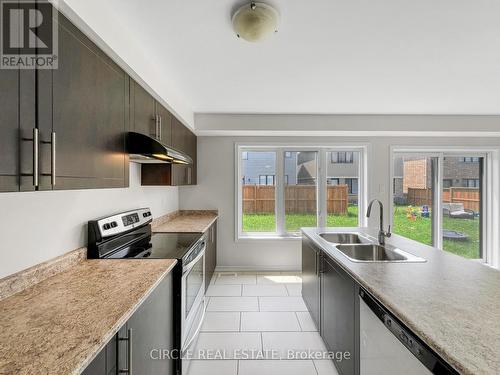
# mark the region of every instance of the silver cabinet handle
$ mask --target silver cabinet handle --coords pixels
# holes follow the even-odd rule
[[[131,328],[128,329],[127,337],[122,338],[118,338],[119,341],[126,341],[127,343],[127,368],[125,369],[118,369],[118,373],[125,373],[129,375],[133,375],[132,364],[132,339],[133,337]]]
[[[51,135],[51,183],[54,187],[56,184],[56,132],[52,132]]]
[[[33,185],[36,187],[40,186],[39,185],[39,129],[34,127],[33,132]]]
[[[158,115],[159,119],[159,126],[158,124],[159,131],[159,135],[158,139],[161,140],[162,138],[162,119],[161,115]]]
[[[155,125],[154,136],[155,139],[158,139],[158,116],[156,113],[152,118],[153,121],[155,121]]]
[[[32,137],[28,138],[22,137],[21,140],[26,141],[32,142],[32,149],[33,153],[32,162],[32,169],[33,173],[32,175],[33,181],[33,185],[35,188],[39,186],[39,128],[32,128]],[[22,176],[29,176],[32,174],[24,174],[23,172]]]

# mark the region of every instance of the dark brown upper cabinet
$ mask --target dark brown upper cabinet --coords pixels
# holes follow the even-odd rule
[[[19,150],[19,136],[20,132],[19,123],[19,71],[15,70],[0,70],[0,192],[19,191],[19,180],[18,182],[19,170],[18,158]]]
[[[162,115],[162,120],[168,113],[170,120],[168,123],[168,130],[162,129],[162,142],[175,149],[188,155],[192,158],[193,163],[189,165],[177,164],[143,164],[141,168],[142,173],[141,184],[149,186],[174,186],[197,185],[197,136],[179,121],[176,117],[171,115],[165,108],[161,107],[166,115]],[[165,134],[169,134],[169,141],[165,141]],[[166,124],[163,119],[162,124]]]
[[[138,83],[131,79],[130,82],[130,116],[132,123],[131,129],[136,132],[150,136],[169,146],[171,145],[171,126],[172,114],[159,103]]]
[[[34,190],[36,180],[33,172],[38,168],[38,159],[33,152],[38,145],[32,140],[37,138],[34,134],[36,126],[35,121],[35,73],[34,69],[10,70],[0,69],[0,192],[15,192],[21,190]],[[20,187],[24,181],[30,182],[25,188]]]
[[[59,40],[59,54],[58,69],[37,71],[38,125],[40,136],[40,190],[124,187],[128,185],[128,157],[125,151],[125,135],[128,128],[129,79],[123,70],[117,65],[60,13],[58,22]]]
[[[174,118],[172,122],[172,146],[173,148],[185,153],[193,159],[193,164],[190,165],[174,164],[172,166],[171,178],[173,186],[192,185],[197,185],[197,136],[193,133],[176,118]]]
[[[157,138],[157,134],[155,104],[155,100],[141,85],[130,79],[130,100],[131,104],[130,106],[131,112],[130,116],[132,124],[131,125],[132,130],[139,133],[145,134],[152,137]]]

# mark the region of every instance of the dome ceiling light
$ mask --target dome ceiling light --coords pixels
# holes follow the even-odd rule
[[[259,2],[252,2],[242,6],[235,11],[232,17],[232,24],[238,38],[242,38],[250,42],[258,42],[266,38],[270,35],[278,31],[279,14],[277,10],[271,6],[267,4]]]

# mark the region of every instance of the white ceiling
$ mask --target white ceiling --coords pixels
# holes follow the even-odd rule
[[[120,27],[124,37],[143,47],[141,52],[154,62],[195,112],[246,113],[383,113],[500,114],[500,0],[271,0],[281,13],[280,32],[263,43],[253,44],[237,39],[231,29],[230,14],[238,0],[109,0],[105,6],[115,14],[109,14],[109,28]],[[94,0],[97,10],[102,3]]]

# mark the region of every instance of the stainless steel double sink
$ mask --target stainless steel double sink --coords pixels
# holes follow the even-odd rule
[[[332,244],[344,255],[350,260],[354,262],[425,262],[425,259],[415,256],[391,245],[380,245],[373,239],[360,233],[335,233],[326,232],[318,234],[320,237]]]

